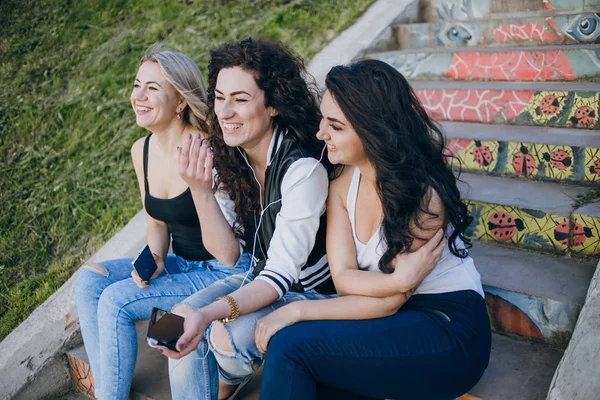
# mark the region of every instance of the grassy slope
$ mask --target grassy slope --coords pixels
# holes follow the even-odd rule
[[[128,97],[139,58],[149,44],[162,40],[170,47],[190,55],[205,72],[208,50],[220,42],[252,35],[278,38],[308,59],[363,12],[374,0],[169,0],[1,0],[0,6],[0,180],[0,340],[4,337],[68,278],[74,270],[132,217],[140,206],[133,170],[130,165],[129,148],[136,138],[145,134],[135,124]]]

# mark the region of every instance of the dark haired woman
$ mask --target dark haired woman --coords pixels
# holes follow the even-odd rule
[[[210,227],[210,237],[203,241],[208,250],[239,255],[238,237],[243,227],[247,250],[258,261],[251,273],[231,276],[195,294],[173,310],[185,315],[185,332],[176,345],[179,351],[162,350],[170,359],[170,377],[173,399],[218,399],[232,399],[262,363],[263,355],[256,347],[254,336],[256,321],[286,303],[309,299],[322,299],[334,293],[325,248],[325,209],[328,192],[328,161],[321,162],[323,144],[316,139],[320,118],[315,94],[303,78],[304,68],[302,60],[278,43],[249,39],[241,42],[224,44],[210,53],[208,98],[209,138],[212,148],[206,142],[199,146],[188,141],[180,153],[180,172],[192,190],[202,227]],[[231,228],[213,199],[211,171],[213,162],[218,171],[216,184],[232,192],[238,223]]]
[[[327,144],[329,161],[343,168],[341,175],[331,183],[328,201],[327,248],[332,276],[340,298],[292,303],[259,320],[256,330],[257,347],[263,351],[268,347],[260,398],[267,400],[338,398],[403,398],[448,399],[460,396],[476,384],[488,364],[491,338],[489,323],[479,275],[465,248],[464,231],[471,219],[457,189],[456,180],[446,163],[441,132],[428,117],[405,78],[389,65],[376,60],[364,60],[347,67],[337,66],[329,72],[321,108],[323,119],[317,136]],[[422,264],[423,247],[443,254],[431,272],[410,266]],[[445,231],[447,239],[433,249]],[[415,259],[409,260],[400,256],[407,254]]]

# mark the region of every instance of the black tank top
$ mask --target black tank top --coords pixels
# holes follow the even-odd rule
[[[155,219],[166,223],[170,234],[172,238],[172,246],[175,254],[191,261],[201,261],[215,258],[203,246],[199,220],[197,214],[191,193],[189,188],[179,195],[173,198],[167,199],[163,199],[154,197],[149,194],[148,173],[148,155],[150,135],[145,138],[143,153],[143,164],[145,195],[145,208],[148,215]]]

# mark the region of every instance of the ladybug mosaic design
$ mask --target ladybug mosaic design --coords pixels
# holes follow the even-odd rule
[[[552,116],[558,113],[561,107],[557,96],[553,94],[549,94],[544,97],[540,103],[538,107],[536,107],[536,111],[537,115]]]
[[[488,218],[488,230],[497,240],[506,241],[510,240],[514,236],[517,231],[521,231],[525,228],[522,219],[516,219],[510,214],[503,212],[493,212]]]
[[[571,155],[567,152],[563,150],[558,150],[551,153],[544,153],[543,158],[553,166],[561,171],[567,168],[572,165],[572,160]]]
[[[489,147],[484,145],[479,141],[477,140],[473,149],[473,154],[475,162],[483,167],[489,166],[493,161],[493,157],[491,151]]]
[[[587,127],[592,127],[595,121],[595,113],[594,109],[588,106],[583,106],[576,109],[574,114],[570,119],[571,123],[575,125],[581,125]]]
[[[573,246],[578,246],[584,244],[586,239],[592,237],[592,232],[590,228],[584,227],[579,223],[575,222],[573,232]],[[567,247],[569,238],[569,225],[567,221],[565,221],[555,227],[554,232],[554,236],[555,240]]]
[[[584,227],[581,225],[577,223],[576,222],[573,231],[573,246],[577,246],[582,245],[584,244],[586,239],[592,237],[593,237],[591,229],[588,227]]]
[[[514,170],[517,175],[526,177],[532,175],[535,170],[535,162],[534,158],[530,155],[528,150],[525,146],[521,145],[520,151],[513,154],[513,158],[512,165]]]
[[[600,159],[599,159],[594,162],[594,163],[589,169],[590,173],[598,175],[600,175]]]

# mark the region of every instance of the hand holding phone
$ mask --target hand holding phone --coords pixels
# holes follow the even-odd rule
[[[153,308],[147,332],[147,342],[152,347],[162,347],[176,351],[176,344],[178,340],[184,332],[184,317],[156,308]]]
[[[158,268],[157,264],[151,251],[147,244],[140,252],[136,258],[132,261],[132,265],[137,274],[143,282],[147,284],[151,278]]]

